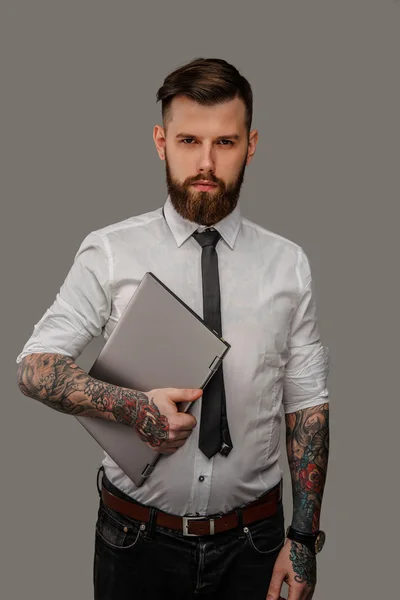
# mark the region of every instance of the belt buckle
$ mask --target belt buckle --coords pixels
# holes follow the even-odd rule
[[[209,534],[212,535],[215,533],[214,527],[214,523],[215,519],[214,518],[206,519],[208,518],[203,516],[200,516],[196,517],[182,517],[183,521],[183,536],[198,537],[204,534],[200,534],[190,533],[188,531],[189,521],[194,520],[204,520],[204,521],[208,520],[210,524],[210,530]]]

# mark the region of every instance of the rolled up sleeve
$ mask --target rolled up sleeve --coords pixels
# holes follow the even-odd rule
[[[91,232],[82,242],[75,256],[74,261],[53,303],[34,327],[33,332],[15,361],[19,363],[23,357],[31,353],[44,353],[48,352],[68,355],[74,360],[79,356],[90,341],[100,334],[110,315],[111,309],[112,263],[107,240],[97,232]]]
[[[283,395],[283,404],[285,413],[289,413],[329,402],[329,393],[326,386],[329,369],[329,349],[321,344],[318,327],[315,296],[309,262],[305,253],[301,250],[297,267],[297,272],[300,288],[299,296],[294,309],[288,338],[289,358],[285,368]]]

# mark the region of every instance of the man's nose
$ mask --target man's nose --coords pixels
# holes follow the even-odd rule
[[[215,170],[215,162],[213,154],[213,148],[208,148],[204,146],[201,150],[197,166],[200,172],[207,172]]]

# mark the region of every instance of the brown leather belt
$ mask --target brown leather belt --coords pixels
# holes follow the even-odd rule
[[[235,510],[225,514],[211,517],[183,517],[171,514],[158,510],[156,514],[156,525],[163,527],[180,531],[187,536],[195,536],[210,535],[236,528],[239,524],[238,514]],[[278,504],[282,496],[282,481],[277,486],[257,500],[241,508],[243,526],[273,515],[277,512]],[[105,505],[117,512],[141,522],[150,522],[150,508],[120,498],[109,492],[103,485],[101,495]]]

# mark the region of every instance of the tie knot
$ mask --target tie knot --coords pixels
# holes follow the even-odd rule
[[[202,232],[194,232],[193,235],[194,238],[200,245],[203,248],[207,246],[211,246],[215,247],[221,236],[217,230],[212,231],[207,229]]]

